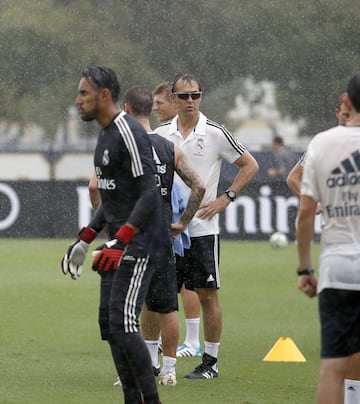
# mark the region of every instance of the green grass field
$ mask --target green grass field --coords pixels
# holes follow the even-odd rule
[[[297,263],[296,249],[293,243],[283,250],[273,250],[267,242],[223,241],[221,254],[223,333],[219,356],[219,379],[198,381],[183,379],[183,375],[200,363],[196,358],[182,358],[177,360],[177,373],[178,385],[174,388],[158,386],[162,403],[181,404],[255,403],[298,404],[314,403],[319,370],[319,330],[316,299],[309,299],[298,290],[295,270]],[[1,326],[0,331],[0,403],[63,404],[123,403],[121,389],[112,387],[116,374],[107,344],[100,340],[97,322],[99,277],[90,268],[90,253],[80,280],[74,281],[62,275],[59,262],[68,245],[69,240],[12,240],[2,239],[0,243],[1,270],[0,279]],[[266,362],[262,360],[278,339],[283,336],[291,337],[306,359],[305,363],[289,362]],[[317,243],[313,247],[313,261],[317,264],[319,247]],[[183,338],[183,313],[179,311],[181,330],[180,343]]]

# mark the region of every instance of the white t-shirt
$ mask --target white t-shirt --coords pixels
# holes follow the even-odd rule
[[[315,136],[309,144],[305,159],[301,190],[301,194],[310,196],[315,200],[321,202],[322,207],[323,225],[321,237],[321,247],[320,272],[318,292],[327,287],[355,290],[360,290],[360,267],[355,271],[351,265],[329,265],[329,257],[333,256],[334,260],[339,256],[360,258],[360,127],[353,127],[337,126]]]
[[[205,185],[206,191],[202,203],[210,202],[216,199],[222,160],[224,159],[230,163],[234,163],[246,150],[244,146],[237,141],[225,127],[208,119],[204,114],[200,113],[199,121],[195,129],[185,140],[177,128],[177,115],[173,120],[163,124],[154,131],[176,144],[186,156],[193,169],[198,173]],[[219,234],[218,214],[211,220],[206,219],[204,220],[197,218],[196,214],[189,225],[190,237],[196,237],[214,234]],[[190,190],[178,176],[175,176],[175,180],[181,188],[184,195],[188,198]]]

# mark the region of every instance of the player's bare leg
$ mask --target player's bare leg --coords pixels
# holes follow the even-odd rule
[[[179,346],[177,350],[177,357],[201,356],[202,352],[200,341],[200,310],[201,308],[198,296],[196,292],[187,289],[183,285],[180,292],[181,296],[185,318],[186,332],[184,343]]]
[[[335,404],[342,403],[344,398],[344,380],[348,362],[348,358],[332,358],[330,359],[322,359],[320,367],[320,376],[318,388],[317,399],[318,404]]]

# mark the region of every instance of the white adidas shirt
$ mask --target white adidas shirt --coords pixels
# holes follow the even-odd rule
[[[224,159],[233,164],[246,150],[244,146],[237,141],[225,127],[208,119],[204,114],[200,113],[199,121],[194,131],[185,140],[177,128],[177,115],[173,120],[159,126],[155,131],[162,136],[173,142],[181,149],[188,159],[191,165],[201,178],[206,186],[206,192],[203,199],[203,203],[209,202],[215,200],[217,196],[217,190],[220,177],[221,165],[222,160]],[[197,218],[196,214],[189,225],[190,237],[196,237],[214,234],[219,234],[218,214],[211,220],[206,219],[204,220]],[[187,199],[191,191],[177,175],[174,179],[179,185]]]
[[[360,261],[360,127],[337,126],[315,136],[309,144],[305,159],[301,190],[301,194],[310,196],[315,200],[319,200],[322,206],[323,226],[321,237],[321,245],[320,274],[318,291],[325,287],[331,287],[345,289],[360,290],[360,265],[355,272],[353,267],[342,265],[326,265],[326,257],[332,256],[334,260],[340,256],[347,256]]]

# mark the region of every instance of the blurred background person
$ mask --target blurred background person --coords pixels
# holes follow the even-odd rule
[[[272,149],[274,161],[274,165],[268,169],[268,176],[277,181],[285,181],[288,174],[298,159],[297,155],[293,151],[286,147],[283,139],[281,136],[275,136],[272,141]]]

